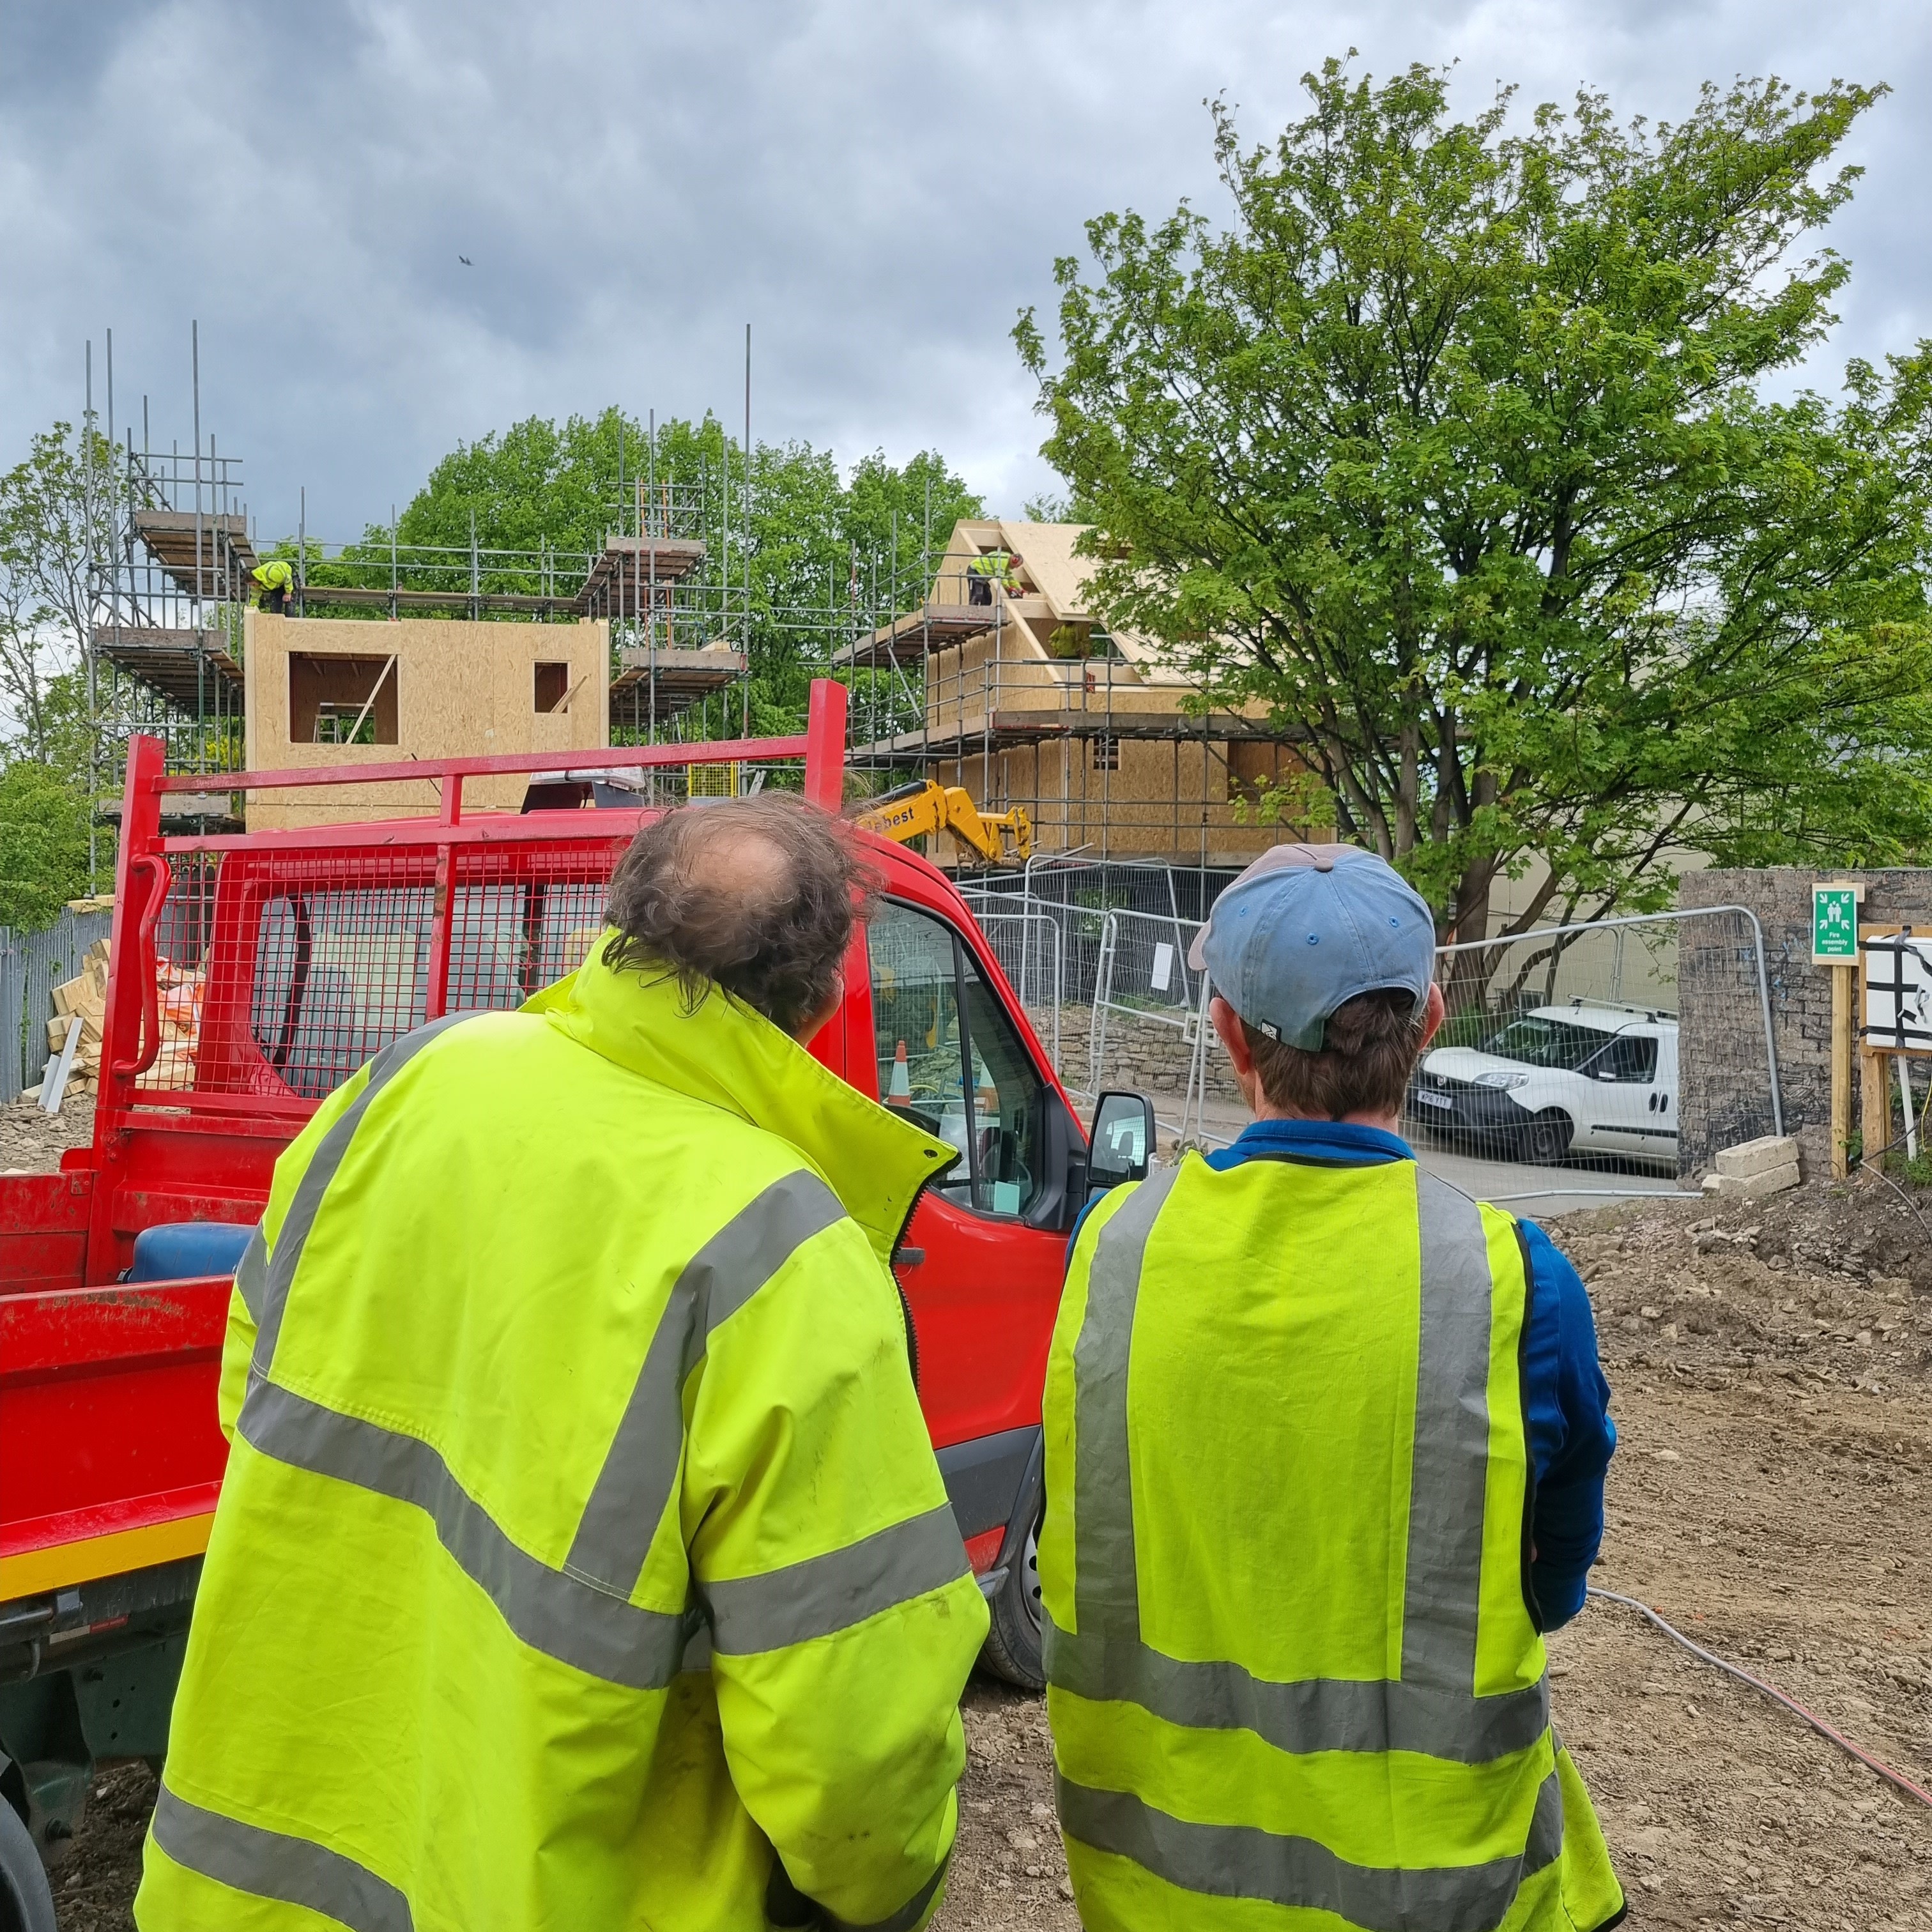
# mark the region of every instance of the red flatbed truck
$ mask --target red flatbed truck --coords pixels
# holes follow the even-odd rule
[[[274,1161],[326,1094],[390,1040],[446,1012],[514,1006],[578,964],[598,932],[608,873],[651,806],[605,807],[581,778],[533,784],[523,812],[464,812],[466,778],[556,772],[556,754],[222,776],[224,790],[413,781],[436,788],[436,817],[235,835],[164,831],[170,799],[210,782],[164,776],[160,741],[136,736],[130,746],[94,1137],[51,1175],[0,1178],[0,1932],[52,1923],[37,1856],[74,1829],[99,1762],[162,1755],[193,1597],[226,1460],[215,1393],[234,1261],[266,1202]],[[1136,1096],[1105,1100],[1117,1174],[1089,1175],[1088,1139],[999,964],[947,877],[902,846],[862,834],[884,886],[879,912],[848,962],[844,1004],[810,1048],[832,1071],[961,1148],[964,1159],[920,1198],[896,1260],[921,1398],[965,1546],[994,1612],[987,1661],[1020,1683],[1040,1681],[1036,1572],[1040,1396],[1067,1235],[1094,1184],[1144,1170],[1153,1114]],[[636,773],[695,761],[802,760],[806,795],[833,811],[842,800],[846,692],[817,682],[803,737],[598,752],[599,772]]]

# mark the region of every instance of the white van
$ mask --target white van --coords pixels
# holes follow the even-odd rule
[[[1678,1144],[1678,1025],[1676,1014],[1657,1010],[1579,1000],[1522,1012],[1478,1046],[1439,1047],[1425,1055],[1411,1084],[1408,1113],[1412,1123],[1442,1136],[1496,1144],[1499,1150],[1540,1164],[1558,1164],[1574,1154],[1610,1155],[1676,1167]]]

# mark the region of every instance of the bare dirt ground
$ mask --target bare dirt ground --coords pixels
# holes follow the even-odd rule
[[[1780,1686],[1922,1785],[1932,1777],[1932,1234],[1888,1187],[1815,1185],[1755,1204],[1654,1201],[1574,1215],[1551,1225],[1590,1285],[1622,1441],[1607,1489],[1608,1531],[1596,1584],[1642,1599],[1700,1642]],[[1756,1693],[1694,1660],[1622,1607],[1595,1601],[1550,1644],[1556,1720],[1592,1788],[1631,1901],[1630,1924],[1683,1932],[1747,1924],[1850,1932],[1932,1926],[1932,1816]],[[976,1677],[964,1700],[969,1753],[950,1894],[937,1923],[947,1932],[1072,1932],[1077,1924],[1052,1810],[1051,1746],[1042,1702]],[[120,1932],[128,1924],[152,1777],[131,1765],[103,1772],[87,1820],[55,1879],[63,1932]],[[49,1168],[85,1119],[72,1105],[60,1124],[0,1108],[0,1166]]]
[[[47,1172],[58,1169],[60,1154],[67,1148],[87,1144],[93,1132],[94,1103],[92,1099],[70,1094],[56,1116],[47,1117],[34,1102],[16,1102],[0,1106],[0,1173]]]

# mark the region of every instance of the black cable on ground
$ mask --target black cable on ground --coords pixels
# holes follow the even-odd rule
[[[1932,1793],[1877,1759],[1779,1688],[1706,1650],[1674,1628],[1648,1605],[1630,1596],[1589,1586],[1588,1595],[1622,1605],[1637,1612],[1692,1654],[1772,1698],[1890,1783],[1931,1809]]]

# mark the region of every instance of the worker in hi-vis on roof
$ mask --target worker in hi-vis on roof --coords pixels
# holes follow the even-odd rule
[[[286,560],[274,557],[256,566],[250,574],[259,592],[258,606],[263,611],[279,614],[285,614],[287,601],[293,590],[294,578],[291,566]]]
[[[1576,1613],[1602,1532],[1602,1481],[1614,1444],[1588,1303],[1576,1275],[1539,1231],[1422,1172],[1396,1131],[1412,1068],[1442,1018],[1429,909],[1381,859],[1351,848],[1296,846],[1269,853],[1224,892],[1190,956],[1212,986],[1211,1020],[1256,1120],[1230,1147],[1106,1193],[1076,1230],[1044,1400],[1046,1516],[1038,1548],[1058,1810],[1076,1900],[1087,1928],[1215,1932],[1276,1923],[1415,1932],[1595,1932],[1622,1918],[1624,1899],[1583,1784],[1551,1726],[1542,1632]]]
[[[998,583],[1010,594],[1016,594],[1019,587],[1017,556],[1004,550],[995,550],[976,555],[968,566],[969,604],[991,605],[993,586]]]
[[[345,1925],[363,1932],[922,1926],[941,1897],[965,1752],[957,1701],[988,1624],[921,1416],[888,1258],[922,1184],[957,1156],[847,1086],[801,1045],[836,1008],[866,875],[844,828],[797,800],[773,795],[679,808],[641,832],[611,880],[607,930],[578,971],[514,1012],[453,1013],[396,1041],[330,1097],[278,1165],[263,1225],[238,1269],[220,1395],[232,1448],[201,1580],[135,1914],[142,1932]]]

